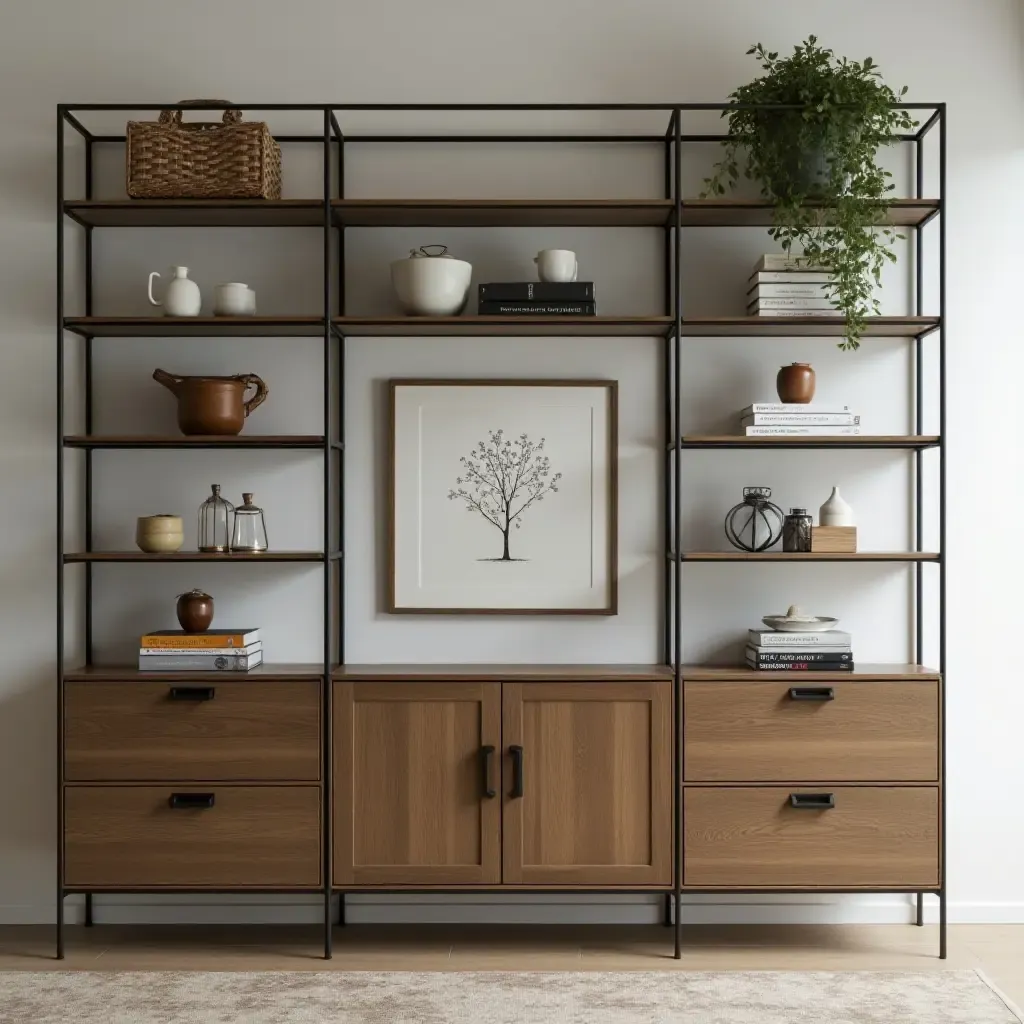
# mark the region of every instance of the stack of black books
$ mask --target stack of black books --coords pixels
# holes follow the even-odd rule
[[[482,316],[596,316],[594,282],[501,282],[480,284],[478,313]]]

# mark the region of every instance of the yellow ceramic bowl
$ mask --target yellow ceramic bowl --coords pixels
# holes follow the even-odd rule
[[[178,551],[182,547],[184,540],[183,520],[180,516],[165,514],[141,517],[137,520],[136,543],[141,550],[148,553],[166,553]]]

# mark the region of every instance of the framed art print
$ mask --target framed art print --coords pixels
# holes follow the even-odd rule
[[[616,614],[617,554],[617,382],[599,380],[398,380],[390,381],[391,447],[389,611],[412,613],[519,614]]]

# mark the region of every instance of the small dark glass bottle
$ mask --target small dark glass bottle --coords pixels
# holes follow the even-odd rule
[[[785,518],[783,526],[783,552],[811,552],[811,543],[812,517],[805,508],[791,508],[789,513]]]

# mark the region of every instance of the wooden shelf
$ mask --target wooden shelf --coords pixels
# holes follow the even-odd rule
[[[933,552],[836,552],[798,552],[768,551],[755,553],[736,550],[737,551],[693,552],[684,553],[680,558],[685,562],[938,562],[940,555]]]
[[[540,680],[602,682],[670,680],[674,677],[672,667],[664,665],[609,664],[605,665],[535,664],[365,664],[337,666],[332,675],[332,679],[351,681],[514,681]]]
[[[324,438],[320,435],[245,435],[234,436],[200,435],[170,437],[154,435],[73,435],[64,437],[64,445],[69,448],[99,450],[140,450],[219,449],[278,449],[323,450]]]
[[[325,219],[324,201],[315,199],[240,200],[165,199],[148,200],[74,200],[65,202],[64,211],[72,219],[85,226],[104,227],[182,227],[193,226],[226,227],[322,227]]]
[[[415,337],[448,336],[528,337],[533,336],[623,336],[652,337],[665,336],[674,324],[674,318],[663,316],[641,317],[606,317],[600,316],[578,317],[503,317],[481,316],[429,317],[389,316],[385,317],[338,317],[331,320],[337,333],[349,336],[404,336]]]
[[[811,671],[807,672],[754,670],[744,666],[682,665],[682,681],[770,680],[776,682],[785,679],[793,679],[796,685],[811,685],[816,681],[857,680],[932,680],[940,678],[940,672],[919,665],[898,664],[858,664],[853,672],[829,672]]]
[[[752,437],[728,435],[684,435],[681,440],[681,449],[764,449],[768,448],[791,449],[829,449],[836,448],[858,450],[886,449],[921,450],[936,447],[941,443],[938,435],[856,435],[827,437],[799,436],[756,436]]]
[[[687,227],[771,227],[774,222],[774,207],[769,201],[761,200],[723,199],[707,199],[683,200],[683,225]],[[914,227],[924,224],[940,211],[940,201],[936,199],[889,199],[886,214],[881,223],[886,226]],[[807,205],[820,207],[820,204],[808,203]]]
[[[257,554],[243,553],[215,553],[192,551],[182,551],[158,554],[139,551],[107,551],[103,552],[82,552],[64,553],[64,563],[120,563],[135,562],[139,563],[250,562],[275,563],[294,563],[323,562],[326,556],[321,552],[285,551],[271,551]],[[338,558],[338,554],[330,554],[332,560]]]
[[[714,317],[688,318],[684,320],[682,334],[687,337],[757,337],[761,338],[802,337],[839,338],[845,334],[845,318],[833,316],[821,317],[769,317],[743,316],[739,317]],[[939,328],[941,321],[939,317],[893,316],[870,316],[865,323],[862,337],[921,337]]]
[[[201,672],[187,671],[171,672],[141,671],[131,665],[104,666],[100,665],[81,666],[64,673],[65,682],[103,681],[107,682],[170,681],[193,680],[197,682],[226,681],[242,681],[254,678],[265,680],[318,680],[323,678],[323,663],[281,664],[266,663],[246,672]]]
[[[331,201],[335,222],[341,226],[410,227],[586,226],[603,227],[666,227],[674,216],[675,205],[672,200],[654,199],[590,200],[550,199],[349,199]]]
[[[85,337],[324,337],[324,319],[320,317],[106,317],[67,317],[64,321],[65,329]]]

